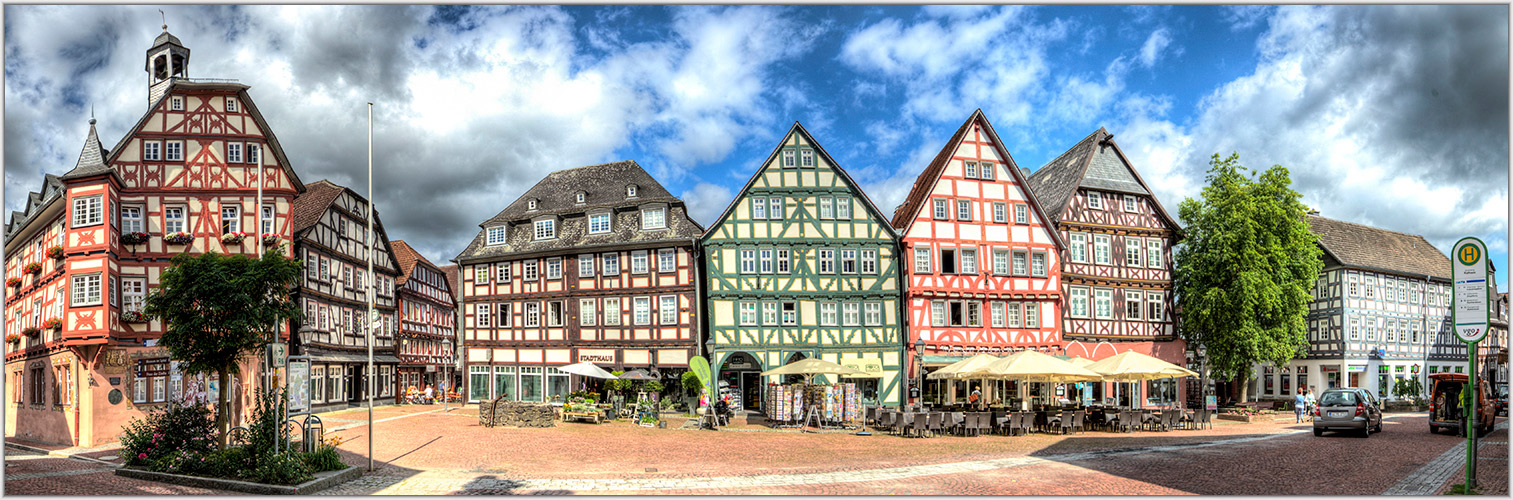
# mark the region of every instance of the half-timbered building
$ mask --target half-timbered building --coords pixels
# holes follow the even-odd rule
[[[906,200],[895,211],[891,225],[900,232],[908,285],[905,292],[908,322],[909,379],[922,387],[926,399],[941,393],[938,382],[922,378],[927,368],[943,366],[978,353],[1005,354],[1026,349],[1062,353],[1060,282],[1062,245],[1049,219],[1029,188],[1022,173],[980,109],[961,126],[916,180]]]
[[[460,331],[462,323],[462,302],[459,267],[455,264],[449,264],[440,267],[446,279],[455,305],[453,309],[453,318],[454,331]],[[452,376],[447,380],[446,387],[447,391],[461,391],[466,384],[463,380],[465,369],[462,353],[467,351],[461,335],[455,335],[453,341],[454,363]]]
[[[112,149],[103,147],[93,118],[76,165],[62,176],[47,175],[40,192],[30,194],[23,211],[13,212],[5,229],[5,333],[17,339],[4,344],[9,397],[4,434],[33,440],[90,446],[115,440],[123,424],[177,397],[205,393],[209,387],[204,377],[186,377],[157,341],[164,331],[163,322],[141,315],[148,291],[156,286],[171,257],[183,253],[255,254],[263,242],[288,250],[291,202],[304,188],[270,128],[250,96],[248,86],[230,80],[188,78],[189,50],[165,29],[146,52],[147,108]],[[238,422],[250,399],[261,372],[249,360],[233,383],[233,419]]]
[[[1029,184],[1065,245],[1061,257],[1061,321],[1066,354],[1097,360],[1128,350],[1150,355],[1178,365],[1186,365],[1185,343],[1177,335],[1173,305],[1172,246],[1180,237],[1180,226],[1166,211],[1107,130],[1100,128],[1029,176]],[[1092,399],[1116,398],[1122,402],[1138,404],[1181,400],[1180,386],[1169,379],[1135,385],[1130,392],[1114,392],[1122,387],[1105,384],[1089,384]]]
[[[368,200],[349,189],[324,180],[308,184],[307,191],[295,199],[293,215],[296,258],[303,260],[305,268],[297,294],[303,316],[295,325],[299,334],[290,347],[293,354],[310,356],[311,406],[317,411],[367,403],[366,387],[375,382],[374,404],[395,403],[397,394],[395,376],[399,360],[395,355],[395,335],[400,326],[396,316],[397,299],[396,285],[401,273],[377,210],[373,208],[371,270],[367,230]],[[372,354],[376,377],[367,372],[369,356],[368,338],[373,338]],[[376,328],[370,332],[369,302],[376,313]]]
[[[1324,265],[1315,282],[1307,315],[1308,333],[1306,353],[1284,366],[1257,365],[1251,393],[1260,398],[1287,399],[1300,387],[1312,386],[1320,390],[1333,387],[1357,387],[1374,391],[1382,398],[1393,398],[1392,386],[1403,377],[1425,382],[1428,374],[1443,372],[1466,373],[1466,348],[1450,327],[1451,280],[1449,258],[1422,237],[1309,214],[1306,218],[1312,232],[1318,239]]]
[[[888,221],[835,160],[796,121],[727,208],[702,236],[707,331],[712,345],[711,362],[720,380],[738,389],[744,407],[758,408],[766,383],[779,381],[777,377],[761,377],[759,373],[800,359],[817,358],[871,372],[879,378],[856,379],[868,404],[899,405],[904,375],[902,288],[899,276],[897,236]]]
[[[398,290],[400,326],[394,352],[399,362],[398,386],[401,390],[430,386],[439,390],[442,381],[450,380],[454,366],[455,316],[456,304],[451,287],[444,272],[402,240],[389,242],[402,271],[396,283]]]
[[[561,401],[570,391],[598,381],[560,371],[559,366],[590,361],[609,371],[643,368],[660,375],[668,385],[687,368],[690,357],[697,355],[697,339],[694,247],[702,228],[688,216],[685,204],[669,193],[633,160],[556,171],[549,174],[494,217],[480,224],[481,232],[455,260],[460,268],[469,399],[475,401],[503,397],[523,401]]]

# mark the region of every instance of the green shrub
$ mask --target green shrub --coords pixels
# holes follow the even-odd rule
[[[233,479],[247,477],[254,468],[251,455],[248,450],[241,446],[232,446],[227,449],[213,451],[210,455],[206,457],[207,467],[201,474],[208,476]]]
[[[681,384],[686,393],[697,394],[702,389],[702,385],[696,373],[690,370],[691,371],[685,371],[681,376]]]
[[[174,452],[191,452],[201,457],[210,452],[215,442],[215,425],[211,410],[207,406],[179,401],[170,402],[149,412],[144,419],[134,419],[125,427],[120,438],[127,465],[148,466],[154,470],[161,465],[166,466],[164,459]]]
[[[321,445],[316,451],[302,454],[305,464],[314,472],[324,472],[345,469],[346,465],[342,460],[336,448],[328,445]]]
[[[260,458],[258,465],[245,479],[261,483],[279,485],[294,485],[308,480],[312,477],[311,468],[304,463],[299,454],[291,452],[285,452],[277,454],[268,454]]]

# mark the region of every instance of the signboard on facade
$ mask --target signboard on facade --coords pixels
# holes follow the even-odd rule
[[[611,364],[615,364],[615,357],[613,353],[607,354],[593,354],[580,352],[578,356],[578,362],[582,362]]]
[[[1453,298],[1453,320],[1456,335],[1464,342],[1473,343],[1482,339],[1488,331],[1490,312],[1488,296],[1488,268],[1485,245],[1478,238],[1466,237],[1457,242],[1453,248],[1452,262]]]

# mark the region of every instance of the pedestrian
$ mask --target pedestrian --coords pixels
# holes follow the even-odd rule
[[[434,400],[434,391],[432,385],[426,385],[424,389],[424,396],[423,401],[427,404],[432,404]]]
[[[1294,399],[1295,423],[1300,423],[1307,404],[1307,398],[1305,390],[1306,389],[1299,387]]]
[[[969,396],[969,403],[976,404],[980,400],[981,396],[980,389],[974,389]]]

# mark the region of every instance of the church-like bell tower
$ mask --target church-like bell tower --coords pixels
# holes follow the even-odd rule
[[[158,100],[174,78],[187,78],[187,67],[190,56],[190,50],[182,45],[179,39],[168,32],[166,22],[163,26],[163,33],[156,38],[153,45],[146,53],[146,70],[148,74],[149,92],[149,105]]]

